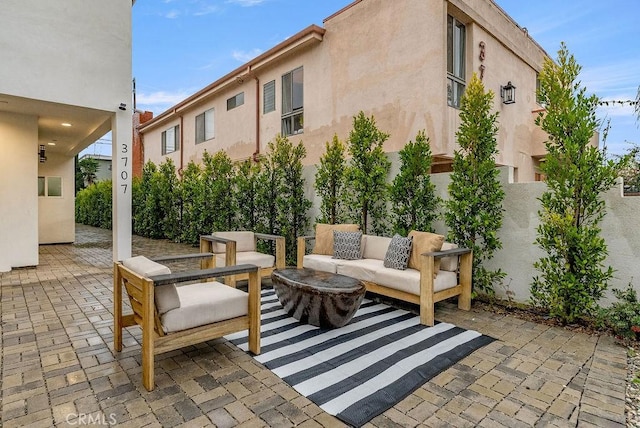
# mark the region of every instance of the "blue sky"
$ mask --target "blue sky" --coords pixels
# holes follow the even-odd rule
[[[133,73],[136,80],[137,107],[158,114],[251,59],[311,24],[322,26],[322,20],[349,4],[351,0],[138,0],[133,8]],[[607,100],[634,100],[640,82],[640,26],[637,22],[640,11],[640,0],[497,0],[498,4],[554,58],[562,40],[583,67],[580,79],[589,92]],[[640,143],[640,131],[631,106],[619,106],[599,108],[599,118],[612,120],[607,144],[611,153],[623,153],[629,145],[625,141]],[[110,154],[109,144],[96,144],[83,152]],[[108,135],[100,143],[108,143]]]

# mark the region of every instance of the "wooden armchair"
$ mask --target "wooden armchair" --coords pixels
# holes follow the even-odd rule
[[[203,260],[206,266],[214,254],[200,254],[164,257],[153,261],[141,256],[130,258],[114,264],[114,350],[122,351],[122,328],[137,325],[142,328],[142,379],[144,387],[150,391],[154,389],[154,355],[210,340],[227,334],[249,329],[249,350],[255,354],[260,354],[260,282],[259,267],[252,265],[241,265],[219,268],[210,268],[172,274],[169,268],[157,262],[167,262],[195,257]],[[217,282],[200,282],[177,286],[178,283],[200,281],[223,276],[245,274],[248,278],[248,293]],[[122,314],[123,285],[134,313],[128,315]]]
[[[200,236],[200,253],[214,253],[214,266],[232,266],[238,264],[253,264],[260,267],[261,276],[268,278],[275,269],[283,269],[285,265],[285,238],[282,236],[259,233],[248,231],[231,231],[227,232],[214,232],[213,234]],[[266,240],[275,242],[275,255],[261,253],[257,251],[257,240]],[[234,288],[237,280],[247,279],[247,275],[235,275],[226,277],[224,282]]]

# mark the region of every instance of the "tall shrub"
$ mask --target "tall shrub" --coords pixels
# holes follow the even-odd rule
[[[540,74],[540,87],[539,96],[547,109],[537,117],[536,122],[549,136],[546,146],[547,154],[540,168],[546,179],[547,189],[540,199],[542,207],[538,214],[542,224],[538,225],[536,243],[548,254],[534,264],[541,274],[533,279],[531,290],[533,304],[548,310],[550,314],[567,323],[593,313],[613,274],[613,268],[603,265],[608,253],[606,244],[601,235],[600,224],[605,214],[605,203],[601,194],[615,185],[616,169],[615,162],[606,160],[605,153],[589,143],[600,124],[595,115],[599,99],[594,95],[588,96],[585,89],[577,79],[581,68],[563,43],[558,53],[557,63],[547,59]]]
[[[225,151],[221,150],[212,155],[205,151],[203,158],[203,171],[202,178],[204,182],[204,192],[203,209],[201,213],[202,219],[201,224],[204,229],[200,230],[200,233],[210,233],[214,231],[227,231],[236,229],[236,224],[235,220],[236,210],[235,199],[233,195],[234,181],[234,172],[233,163]]]
[[[180,202],[180,194],[179,183],[174,162],[168,157],[160,166],[155,179],[158,193],[158,204],[160,212],[162,216],[162,231],[163,237],[176,241],[180,240],[180,220],[179,216]]]
[[[237,214],[236,219],[239,229],[246,230],[256,230],[259,223],[258,196],[258,179],[261,169],[261,162],[253,162],[250,158],[240,163],[235,165],[235,204],[237,207]]]
[[[191,160],[184,169],[180,184],[181,206],[181,222],[180,241],[194,245],[198,245],[201,231],[203,229],[200,224],[201,212],[203,208],[202,203],[204,199],[203,180],[201,180],[202,168]]]
[[[272,234],[284,235],[286,242],[287,263],[295,264],[297,237],[305,232],[308,226],[307,212],[312,204],[304,194],[305,180],[302,173],[302,160],[306,155],[306,150],[302,142],[295,146],[285,136],[277,135],[275,139],[268,144],[268,150],[266,155],[261,161],[262,165],[258,181],[258,198],[261,211],[262,227],[260,231]]]
[[[491,113],[494,95],[492,91],[485,92],[485,88],[475,73],[466,89],[461,101],[460,117],[461,123],[456,135],[460,148],[455,152],[450,184],[448,188],[449,198],[446,204],[445,222],[449,229],[448,238],[459,245],[473,249],[473,291],[493,295],[495,283],[504,277],[502,270],[490,271],[482,264],[493,256],[496,250],[503,246],[496,234],[502,225],[504,192],[498,178],[499,171],[495,167],[495,157],[498,151],[496,137],[498,112]]]
[[[143,167],[141,184],[140,188],[142,196],[140,200],[141,206],[135,219],[137,224],[136,229],[138,233],[142,236],[153,238],[164,238],[163,227],[164,216],[160,207],[160,191],[159,186],[158,168],[152,161],[148,161]]]
[[[424,131],[419,131],[415,138],[415,142],[409,141],[399,153],[400,161],[400,171],[394,179],[390,188],[390,199],[392,204],[393,222],[393,232],[405,236],[412,230],[433,231],[432,224],[436,219],[439,199],[435,194],[435,186],[430,179],[430,171],[432,160],[430,145]]]
[[[315,175],[315,181],[314,186],[317,193],[321,199],[320,214],[316,221],[320,223],[325,223],[334,224],[339,223],[344,219],[343,194],[345,183],[345,172],[346,168],[345,149],[345,145],[339,140],[337,135],[334,135],[333,140],[325,144],[326,148],[325,153],[320,159],[320,165]]]
[[[378,129],[373,116],[368,119],[362,111],[353,118],[353,128],[349,133],[348,148],[351,159],[345,173],[348,188],[344,193],[350,219],[360,225],[361,230],[365,233],[369,230],[376,234],[384,234],[387,228],[386,221],[386,203],[388,198],[386,181],[389,173],[391,164],[383,150],[383,143],[390,136]]]

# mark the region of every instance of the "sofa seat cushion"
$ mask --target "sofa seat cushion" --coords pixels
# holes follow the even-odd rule
[[[375,283],[394,289],[416,295],[420,295],[420,272],[414,269],[399,270],[391,268],[385,268],[383,267],[376,272]],[[456,272],[440,271],[434,280],[434,292],[438,292],[450,288],[454,287],[458,284]]]
[[[187,285],[176,287],[180,302],[180,307],[169,311],[160,317],[163,328],[166,333],[175,332],[241,316],[248,315],[248,294],[242,291],[217,282],[207,282]]]
[[[269,268],[274,266],[275,262],[275,257],[272,255],[261,253],[254,251],[247,251],[243,252],[236,252],[236,265],[245,264],[252,264],[260,267],[261,268]],[[225,267],[225,254],[216,254],[216,267]]]
[[[311,255],[305,255],[303,259],[303,267],[320,271],[328,272],[332,273],[336,273],[337,267],[340,262],[343,262],[343,260],[333,259],[331,255],[309,254]]]
[[[242,252],[255,251],[256,249],[254,232],[250,231],[218,231],[220,232],[215,232],[211,235],[218,237],[236,241],[236,252]],[[214,243],[214,253],[224,253],[226,250],[226,245],[221,243]]]
[[[132,271],[143,277],[148,277],[160,275],[171,274],[171,270],[166,266],[151,260],[143,256],[137,256],[123,260],[122,264]],[[179,297],[174,284],[168,284],[160,286],[154,288],[154,299],[158,313],[163,314],[173,309],[180,307]]]
[[[358,260],[340,260],[340,262],[337,266],[337,274],[345,275],[354,278],[364,281],[376,282],[378,269],[384,268],[383,264],[383,260],[373,259],[362,259]]]

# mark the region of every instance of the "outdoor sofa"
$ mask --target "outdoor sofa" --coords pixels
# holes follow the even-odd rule
[[[317,224],[315,236],[303,236],[298,238],[297,257],[297,267],[331,272],[357,278],[365,284],[367,291],[419,305],[421,324],[434,326],[434,303],[453,297],[458,297],[458,308],[470,311],[471,300],[472,250],[464,248],[458,248],[455,244],[444,242],[444,236],[423,232],[413,231],[408,235],[413,237],[408,264],[404,269],[385,267],[385,262],[392,238],[363,234],[360,238],[359,255],[349,257],[353,259],[336,258],[335,253],[334,232],[351,232],[358,231],[358,225],[345,224],[337,225]],[[316,241],[312,253],[307,255],[307,241]]]

